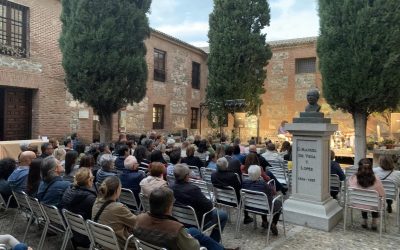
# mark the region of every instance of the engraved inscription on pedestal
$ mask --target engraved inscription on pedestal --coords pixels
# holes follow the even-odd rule
[[[297,140],[297,169],[296,167],[297,174],[297,192],[303,194],[313,196],[319,195],[320,191],[314,187],[321,185],[320,170],[318,166],[318,154],[319,154],[317,146],[317,141],[313,140]]]

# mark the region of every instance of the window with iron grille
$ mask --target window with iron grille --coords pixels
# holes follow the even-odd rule
[[[26,57],[28,54],[27,50],[28,38],[27,30],[28,22],[28,12],[29,8],[21,5],[10,2],[6,0],[0,0],[0,54],[9,55],[19,57]]]
[[[307,73],[315,73],[316,71],[316,58],[314,57],[312,58],[299,58],[295,60],[296,74]]]
[[[165,64],[166,52],[161,50],[155,49],[154,50],[154,80],[158,81],[165,82]]]
[[[153,129],[163,129],[164,127],[164,111],[165,107],[164,105],[154,104],[153,107]]]
[[[199,108],[191,108],[191,123],[190,128],[193,129],[197,129],[198,127],[198,120]]]
[[[196,62],[192,62],[192,88],[196,89],[200,89],[200,64]]]

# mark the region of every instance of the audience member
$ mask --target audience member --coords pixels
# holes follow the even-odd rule
[[[213,209],[213,203],[204,196],[199,187],[189,182],[189,177],[190,171],[188,167],[182,164],[176,164],[174,171],[175,181],[175,185],[172,187],[176,201],[176,203],[193,207],[196,212],[197,219],[201,222],[203,218],[203,215]],[[221,226],[221,232],[224,228],[227,220],[227,214],[223,211],[215,210],[208,214],[205,219],[205,228],[209,227],[212,224],[216,223],[218,215],[220,220]],[[210,237],[218,242],[221,240],[221,236],[219,232],[218,228],[214,228],[211,233]]]
[[[276,147],[274,143],[268,143],[266,148],[266,152],[261,155],[267,162],[278,162],[282,164],[283,164],[283,157],[276,151]]]
[[[391,155],[381,155],[379,159],[379,166],[375,168],[373,168],[374,174],[381,180],[389,180],[393,181],[396,185],[400,187],[400,171],[396,170],[394,170],[394,164],[393,159]],[[392,213],[392,205],[393,201],[391,200],[386,200],[387,202],[387,211],[388,213]]]
[[[233,148],[233,157],[239,160],[242,165],[244,164],[246,156],[245,155],[241,153],[239,145],[234,145]]]
[[[134,156],[135,156],[139,164],[139,168],[140,168],[147,171],[147,170],[149,167],[150,161],[147,159],[146,154],[146,149],[144,146],[138,145],[135,150],[134,152]]]
[[[60,161],[61,165],[64,166],[65,164],[66,151],[62,148],[57,148],[55,149],[53,154],[56,159]]]
[[[144,146],[146,149],[146,159],[150,160],[150,158],[151,154],[154,149],[155,145],[154,144],[154,140],[150,139],[146,139],[144,142]]]
[[[64,148],[66,152],[71,151],[69,150],[73,150],[72,144],[72,140],[71,139],[68,139],[64,140]]]
[[[42,180],[39,186],[37,196],[38,200],[43,203],[49,205],[59,206],[60,200],[61,202],[62,195],[71,183],[63,180],[61,176],[63,169],[59,161],[52,156],[47,156],[49,157],[44,158],[41,165],[41,172]]]
[[[102,183],[99,189],[98,197],[95,202],[93,206],[92,213],[92,217],[93,221],[109,226],[113,229],[116,235],[121,249],[123,249],[125,245],[127,239],[129,235],[133,233],[133,229],[136,223],[136,217],[126,206],[121,203],[117,201],[121,193],[121,184],[119,178],[116,176],[110,176],[105,179]],[[132,245],[129,249],[136,249]]]
[[[249,178],[243,181],[242,188],[254,191],[262,192],[266,194],[268,198],[269,208],[275,211],[281,210],[282,206],[281,202],[278,200],[275,201],[273,209],[272,206],[272,201],[274,197],[274,190],[264,181],[260,179],[261,174],[261,170],[260,166],[255,165],[251,165],[248,170]],[[281,211],[273,216],[271,227],[270,229],[273,235],[278,235],[277,223],[278,223]],[[268,228],[268,223],[266,215],[262,215],[262,228]]]
[[[6,245],[7,249],[10,247],[14,250],[32,250],[32,248],[23,243],[20,243],[16,238],[11,235],[7,234],[3,234],[5,235],[0,235],[0,244],[2,244]]]
[[[245,154],[245,148],[242,144],[241,146],[241,142],[240,138],[236,137],[234,140],[233,146],[239,146],[240,152],[239,150],[239,154]]]
[[[186,150],[186,153],[187,157],[182,159],[181,162],[184,163],[185,163],[190,166],[195,166],[199,168],[199,169],[204,166],[204,164],[198,157],[194,156],[195,148],[193,145],[189,145]]]
[[[49,142],[52,146],[55,151],[59,146],[59,141],[57,139],[53,138],[49,139]]]
[[[80,143],[79,138],[78,132],[77,134],[76,132],[71,134],[72,146],[73,146],[72,149],[76,151],[78,151],[77,148],[78,144]]]
[[[372,164],[370,160],[366,158],[362,158],[358,163],[358,170],[356,174],[350,177],[348,181],[348,188],[359,188],[363,189],[374,190],[378,192],[379,196],[385,198],[385,192],[381,180],[375,176],[372,168]],[[372,219],[371,230],[377,230],[377,219],[379,215],[377,212],[372,212]],[[367,212],[363,211],[361,212],[363,220],[362,227],[364,228],[368,228],[368,216]],[[365,209],[367,210],[372,208],[367,206],[360,206],[361,209]]]
[[[291,145],[289,141],[284,141],[281,146],[279,154],[283,157],[288,154],[291,147]]]
[[[173,176],[174,166],[179,163],[181,162],[181,151],[178,147],[177,149],[173,149],[170,154],[170,163],[168,163],[167,170],[167,175],[172,176]]]
[[[74,180],[75,173],[79,167],[80,166],[76,164],[77,162],[78,156],[78,152],[74,150],[71,150],[67,152],[65,159],[65,172],[63,178],[65,180],[71,182],[75,181]]]
[[[124,162],[126,158],[127,158],[129,154],[129,150],[128,146],[124,144],[125,145],[121,145],[118,147],[118,151],[117,153],[118,155],[116,159],[115,160],[115,168],[118,173],[122,173],[125,169]]]
[[[49,156],[53,155],[54,149],[52,145],[53,144],[51,144],[47,142],[46,142],[41,145],[41,155],[38,157],[43,159]]]
[[[165,168],[167,167],[167,163],[164,159],[160,150],[153,150],[150,155],[150,161],[151,163],[156,162],[162,162],[160,163],[164,164]],[[165,173],[166,175],[166,171],[165,169]],[[151,168],[151,165],[150,166]]]
[[[194,154],[194,156],[199,158],[202,161],[203,165],[204,166],[205,166],[207,161],[209,157],[209,153],[207,145],[207,141],[205,139],[200,141],[199,142],[197,145],[197,149]]]
[[[170,161],[170,158],[168,154],[167,156],[166,149],[167,151],[166,146],[164,143],[160,143],[157,147],[157,151],[158,149],[162,154],[163,160],[167,163],[171,162]]]
[[[140,183],[141,191],[144,195],[144,196],[149,197],[151,192],[155,189],[161,187],[168,187],[167,182],[163,179],[163,175],[165,170],[165,166],[161,163],[159,162],[155,162],[151,164],[150,173],[150,175],[143,179]]]
[[[335,161],[335,154],[333,150],[331,150],[331,157],[330,170],[330,174],[334,174],[338,175],[340,181],[345,181],[345,175],[342,169],[341,168],[339,163]],[[332,189],[330,192],[331,196],[335,199],[337,199],[337,195],[339,191],[340,190],[336,190],[332,191]]]
[[[86,155],[82,157],[81,158],[79,162],[79,168],[84,168],[82,167],[88,168],[92,170],[94,170],[95,166],[95,160],[93,156],[89,154],[87,155]]]
[[[0,160],[0,194],[4,199],[7,202],[12,193],[11,187],[10,187],[8,179],[9,177],[13,172],[16,168],[16,163],[14,159],[10,158],[4,158]]]
[[[101,143],[98,148],[99,152],[99,154],[97,158],[97,165],[100,166],[100,162],[101,160],[103,155],[111,155],[111,151],[108,145],[104,143]]]
[[[237,174],[239,176],[239,180],[242,181],[241,162],[235,157],[233,157],[234,150],[233,146],[226,146],[225,151],[226,154],[225,157],[227,160],[229,164],[228,165],[228,170],[232,172]]]
[[[208,168],[210,168],[215,170],[217,169],[216,160],[217,162],[217,157],[215,153],[210,153],[209,157],[209,161],[207,167]]]
[[[138,145],[140,145],[144,146],[144,140],[148,139],[147,138],[147,135],[145,134],[141,134],[139,138]]]
[[[185,141],[181,143],[181,157],[182,159],[187,157],[186,150],[187,152],[187,147],[189,146],[189,142],[187,141]]]
[[[216,148],[216,155],[217,159],[218,159],[225,156],[226,155],[225,152],[225,145],[217,145]]]
[[[94,178],[89,168],[80,168],[76,173],[73,185],[69,186],[64,193],[61,200],[60,207],[65,209],[69,211],[80,215],[86,220],[92,218],[92,208],[94,203],[96,199],[96,192],[93,188],[93,182]],[[73,232],[73,236],[72,241],[74,248],[78,247],[89,248],[90,242],[88,237],[78,233]]]
[[[100,163],[100,167],[102,167],[97,171],[96,178],[96,182],[100,184],[108,177],[111,176],[116,176],[117,174],[114,170],[114,163],[113,158],[110,154],[109,156],[103,155],[102,160]]]
[[[20,154],[19,159],[19,167],[15,169],[8,179],[9,184],[12,190],[18,192],[22,191],[26,192],[27,190],[27,179],[29,171],[29,167],[32,161],[32,160],[36,158],[36,154],[34,152],[30,151],[25,151]]]
[[[136,199],[136,201],[139,201],[139,194],[141,190],[140,186],[140,182],[145,178],[145,176],[141,170],[139,173],[138,169],[139,163],[138,165],[137,159],[133,156],[127,156],[125,160],[124,161],[124,171],[120,175],[120,179],[122,187],[123,188],[130,189],[133,193]]]
[[[29,196],[34,197],[36,197],[39,187],[41,180],[41,169],[42,159],[38,158],[33,160],[32,161],[30,165],[27,180],[27,187],[26,192]]]

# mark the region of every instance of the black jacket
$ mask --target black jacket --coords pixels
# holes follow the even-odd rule
[[[268,167],[272,167],[271,166],[266,159],[259,154],[254,152],[250,152],[249,154],[256,154],[259,162],[259,164],[257,165],[261,166],[264,171],[267,172]]]
[[[96,193],[94,189],[90,189],[86,187],[76,187],[72,185],[67,188],[63,195],[60,205],[61,208],[65,208],[71,212],[82,215],[85,220],[92,218],[92,208],[94,203],[96,199]]]
[[[213,206],[212,202],[204,196],[199,187],[191,183],[185,182],[176,182],[172,189],[174,192],[174,196],[177,204],[188,205],[195,209],[197,218],[199,222],[202,220],[203,214],[211,210]],[[211,220],[211,214],[208,214],[205,221]]]
[[[219,187],[230,186],[234,188],[237,196],[238,202],[240,202],[240,194],[241,184],[238,179],[234,172],[228,171],[218,171],[213,173],[212,172],[211,179],[213,186]]]
[[[199,171],[201,167],[204,167],[204,163],[201,161],[199,157],[194,156],[191,156],[187,157],[183,159],[182,158],[182,163],[185,163],[190,166],[197,166],[199,169]]]
[[[228,170],[239,175],[240,181],[242,181],[241,162],[236,158],[235,157],[226,155],[225,158],[227,159],[228,163]]]

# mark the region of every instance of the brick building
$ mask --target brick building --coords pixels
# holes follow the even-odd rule
[[[64,75],[61,63],[62,56],[58,44],[58,40],[61,29],[60,15],[61,11],[61,4],[59,0],[0,0],[0,140],[10,140],[36,138],[40,135],[51,137],[62,138],[74,132],[78,132],[83,139],[90,141],[95,137],[98,129],[96,118],[91,108],[74,100],[66,89],[64,82]],[[130,106],[114,116],[113,135],[115,139],[119,131],[131,133],[144,132],[153,129],[161,131],[178,131],[184,128],[193,128],[195,132],[199,124],[199,108],[200,102],[203,97],[207,79],[206,53],[195,47],[158,31],[152,30],[150,38],[146,42],[148,52],[146,58],[149,70],[147,86],[147,95],[141,103]]]

